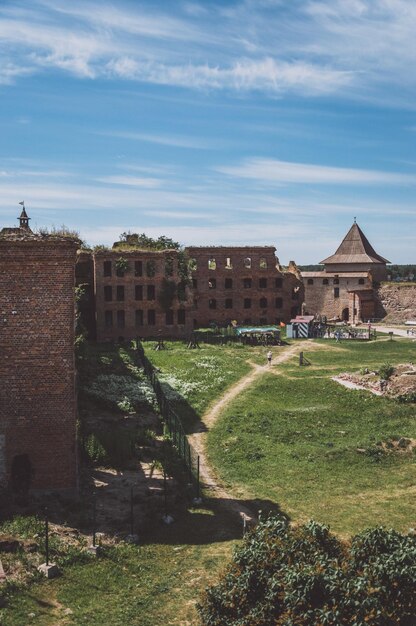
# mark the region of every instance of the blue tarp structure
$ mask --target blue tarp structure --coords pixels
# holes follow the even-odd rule
[[[263,327],[237,327],[235,328],[235,332],[239,335],[249,333],[271,333],[280,332],[280,327],[276,326],[265,327],[261,326]]]

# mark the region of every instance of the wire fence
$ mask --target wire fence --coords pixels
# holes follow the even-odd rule
[[[183,426],[181,418],[172,407],[163,390],[162,385],[157,375],[155,368],[145,354],[143,347],[138,340],[136,347],[138,356],[143,366],[145,373],[149,379],[153,388],[161,415],[171,438],[172,442],[180,457],[184,462],[189,480],[194,485],[196,498],[200,498],[200,482],[199,469],[200,461],[199,456],[190,443]]]

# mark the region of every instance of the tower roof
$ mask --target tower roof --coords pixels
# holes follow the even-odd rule
[[[334,254],[320,262],[322,264],[350,264],[354,263],[361,264],[365,263],[376,264],[385,264],[390,262],[376,253],[374,249],[356,222],[354,223]]]

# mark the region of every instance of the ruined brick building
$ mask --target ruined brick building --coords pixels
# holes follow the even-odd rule
[[[74,343],[74,293],[75,265],[78,241],[69,238],[35,235],[29,227],[29,220],[23,207],[19,228],[4,228],[0,233],[0,481],[2,487],[10,486],[16,490],[37,489],[75,489],[77,484],[76,451],[76,405]]]
[[[235,321],[239,324],[279,324],[300,312],[303,299],[303,284],[295,265],[291,264],[288,272],[282,269],[275,255],[276,249],[272,247],[187,247],[183,255],[177,250],[164,250],[160,251],[119,248],[116,243],[112,250],[99,250],[93,254],[95,291],[96,324],[98,341],[113,341],[143,337],[167,336],[172,337],[186,337],[195,329],[215,324],[223,326]],[[186,264],[185,275],[181,268],[181,262]]]
[[[389,261],[377,254],[356,222],[352,226],[338,248],[335,253],[321,262],[324,266],[323,271],[313,272],[302,272],[305,289],[304,313],[325,316],[329,319],[338,319],[354,323],[382,316],[378,294],[379,282],[387,280],[387,270],[386,265]]]
[[[213,323],[226,325],[233,321],[246,325],[268,325],[287,321],[300,312],[303,299],[303,286],[295,265],[291,264],[288,271],[283,270],[275,254],[277,249],[268,245],[263,247],[187,247],[186,252],[190,260],[192,287],[192,315],[194,328],[206,327]]]

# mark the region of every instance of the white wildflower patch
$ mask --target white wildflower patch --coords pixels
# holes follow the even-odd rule
[[[149,383],[145,379],[141,380],[136,380],[131,377],[127,376],[111,374],[101,374],[87,387],[83,388],[86,393],[99,400],[115,405],[124,412],[131,413],[136,411],[138,405],[146,403],[154,406],[155,400],[155,395]]]
[[[159,378],[164,393],[168,400],[177,400],[181,398],[187,398],[194,393],[203,390],[204,386],[203,382],[193,381],[186,381],[172,374],[159,374],[158,378]]]

